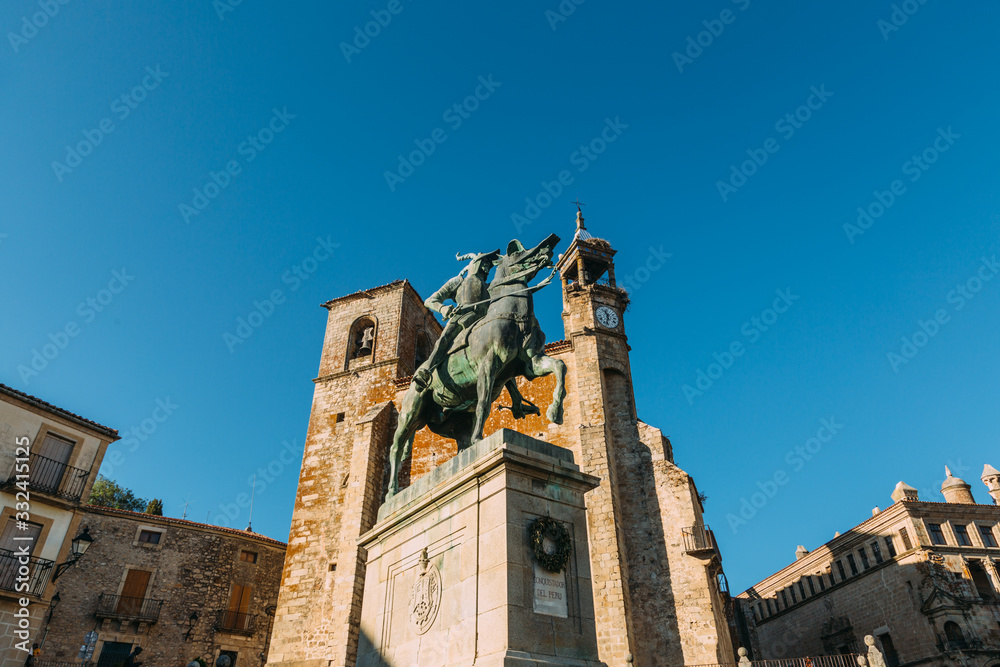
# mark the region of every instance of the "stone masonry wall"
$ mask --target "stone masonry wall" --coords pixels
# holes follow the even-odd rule
[[[571,340],[548,345],[548,354],[568,364],[564,424],[556,426],[543,417],[556,382],[552,376],[517,384],[526,398],[538,406],[542,414],[515,421],[509,411],[493,410],[486,424],[485,435],[506,427],[572,450],[582,470],[601,478],[601,486],[586,496],[600,658],[620,666],[634,650],[633,665],[656,665],[669,655],[671,666],[692,656],[731,652],[721,602],[706,563],[680,552],[680,516],[693,523],[700,522],[701,507],[692,492],[694,482],[672,464],[673,454],[669,441],[657,430],[636,420],[625,337],[573,335]],[[379,458],[388,448],[397,413],[413,370],[414,339],[422,331],[433,341],[441,330],[408,283],[399,282],[330,302],[328,323],[308,431],[269,663],[311,667],[354,664],[363,557],[352,541],[367,523],[368,510],[360,505],[385,483],[366,448],[380,447]],[[411,461],[403,466],[400,482],[405,486],[456,454],[455,443],[422,429],[415,438]],[[362,316],[377,320],[377,338],[372,358],[347,361],[350,326]],[[592,314],[592,292],[566,295],[567,334],[581,331]],[[678,591],[682,591],[686,626],[678,627]],[[654,461],[669,466],[671,473],[654,472]],[[692,645],[718,641],[699,653]],[[619,373],[609,380],[601,366]],[[510,404],[505,391],[497,404]]]
[[[183,664],[199,655],[211,663],[221,649],[234,650],[248,664],[256,664],[268,643],[270,617],[265,610],[276,603],[285,545],[259,535],[191,522],[101,508],[86,508],[83,520],[95,540],[85,555],[54,583],[62,599],[54,613],[43,648],[45,660],[75,662],[85,634],[96,628],[101,636],[94,655],[95,662],[107,640],[143,646],[143,658],[149,666]],[[152,623],[98,619],[95,615],[100,595],[119,595],[128,569],[146,570],[152,572],[145,598],[163,601],[158,620]],[[254,632],[248,636],[214,629],[218,611],[227,609],[232,584],[252,586],[252,599],[247,612],[255,616]],[[137,544],[139,528],[163,531],[158,544]],[[258,554],[256,564],[240,560],[241,549]],[[199,614],[189,637],[185,638],[192,612]]]

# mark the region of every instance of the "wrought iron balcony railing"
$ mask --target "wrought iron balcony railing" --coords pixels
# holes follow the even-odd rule
[[[0,590],[29,594],[35,596],[41,596],[49,579],[54,562],[39,558],[21,556],[10,550],[0,549]]]
[[[753,667],[857,667],[858,654],[845,654],[843,655],[835,655],[755,661],[750,662]],[[730,663],[726,664],[698,665],[692,667],[737,667]]]
[[[18,482],[28,481],[29,489],[39,492],[59,497],[70,501],[80,501],[90,471],[72,467],[62,462],[47,458],[33,453],[29,458],[27,472],[17,472],[17,463],[13,469],[3,486],[10,488]]]
[[[252,635],[255,629],[255,625],[256,615],[234,611],[226,610],[218,610],[216,619],[215,630],[241,634]]]
[[[99,598],[95,615],[99,618],[107,618],[125,620],[138,620],[152,623],[157,621],[163,604],[163,600],[121,596],[102,593]]]
[[[698,556],[703,556],[717,553],[717,547],[714,535],[708,526],[703,524],[687,527],[682,529],[685,553]]]

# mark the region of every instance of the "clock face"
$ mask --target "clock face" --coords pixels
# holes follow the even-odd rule
[[[596,312],[596,318],[599,324],[607,328],[612,329],[617,327],[619,323],[619,318],[617,313],[612,309],[606,306],[600,306]]]

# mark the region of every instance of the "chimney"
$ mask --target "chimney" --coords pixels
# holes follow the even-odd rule
[[[904,501],[915,501],[919,500],[918,495],[918,491],[901,480],[896,486],[891,495],[891,497],[894,502]]]

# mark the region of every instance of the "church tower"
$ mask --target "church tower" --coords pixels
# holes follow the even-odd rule
[[[691,477],[674,464],[671,443],[660,431],[638,419],[624,316],[630,297],[615,281],[615,251],[608,241],[590,235],[578,208],[576,232],[556,266],[561,275],[565,340],[547,343],[544,353],[567,364],[565,418],[558,426],[545,418],[556,381],[553,375],[517,382],[521,393],[541,410],[520,420],[498,405],[486,421],[485,436],[505,427],[570,451],[582,471],[601,480],[586,496],[587,538],[599,659],[609,666],[728,664],[735,660],[729,629],[730,602],[714,537],[702,518],[702,501]],[[374,528],[386,486],[386,455],[411,376],[440,334],[442,326],[408,282],[398,281],[325,302],[327,322],[274,625],[268,665],[276,667],[354,667],[360,649],[373,640],[360,631],[368,554],[358,540]],[[409,462],[403,465],[404,488],[452,458],[457,451],[455,442],[424,429],[417,433]]]
[[[608,664],[704,664],[733,662],[733,650],[726,615],[729,594],[723,588],[721,558],[710,530],[703,523],[701,502],[692,478],[674,464],[671,442],[661,432],[637,419],[624,315],[630,297],[615,281],[614,250],[608,242],[590,235],[578,206],[576,233],[557,265],[562,277],[564,329],[572,347],[574,385],[567,389],[578,398],[578,460],[583,471],[601,478],[601,486],[587,494],[588,520],[600,656]]]

